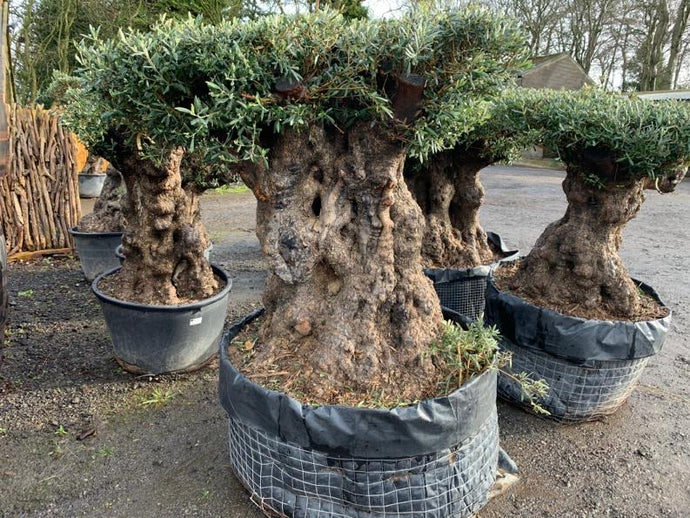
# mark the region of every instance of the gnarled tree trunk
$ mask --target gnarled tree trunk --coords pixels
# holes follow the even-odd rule
[[[403,181],[402,170],[405,152],[398,144],[365,124],[341,133],[334,129],[312,128],[301,133],[291,131],[278,136],[269,157],[269,168],[251,166],[241,174],[258,199],[257,233],[271,268],[263,296],[266,314],[260,337],[262,345],[261,361],[271,363],[287,355],[302,363],[302,374],[312,385],[310,392],[327,401],[331,395],[353,388],[359,390],[393,388],[401,399],[416,399],[435,382],[433,365],[424,354],[430,344],[439,338],[442,318],[439,303],[430,282],[421,274],[420,247],[424,223],[422,214]]]
[[[479,159],[467,152],[459,152],[454,150],[436,154],[422,170],[405,170],[406,180],[426,219],[426,229],[424,235],[422,249],[422,261],[425,267],[454,268],[468,268],[483,264],[490,264],[495,260],[495,256],[488,243],[486,234],[479,221],[479,209],[484,199],[484,190],[480,182],[480,170],[489,165],[492,161]]]
[[[631,318],[639,309],[640,300],[637,287],[631,279],[619,255],[623,228],[638,213],[644,200],[645,180],[611,181],[601,188],[584,184],[581,173],[569,165],[563,187],[568,203],[567,210],[563,218],[549,225],[542,234],[514,277],[508,281],[508,287],[516,293],[539,298],[544,304],[562,308],[569,307],[590,310],[598,308],[606,309],[610,314],[622,319]]]
[[[207,298],[215,292],[218,286],[210,266],[203,254],[209,243],[207,233],[200,219],[199,195],[191,189],[182,187],[180,168],[183,151],[178,149],[171,152],[163,165],[159,167],[147,160],[140,159],[137,154],[121,154],[114,164],[122,173],[127,189],[127,195],[122,206],[123,213],[127,221],[127,228],[123,237],[123,252],[126,258],[119,279],[121,299],[149,304],[172,305]]]
[[[121,175],[112,165],[108,165],[106,172],[106,177],[100,194],[91,213],[86,215],[79,221],[78,226],[79,231],[84,232],[120,232],[124,230],[125,226],[125,222],[121,208],[122,200],[125,195],[125,189],[123,185],[123,179]]]

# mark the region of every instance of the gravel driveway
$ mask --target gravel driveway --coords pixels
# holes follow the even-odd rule
[[[146,518],[187,516],[255,518],[261,516],[228,468],[225,417],[216,397],[217,369],[213,367],[194,374],[136,378],[122,371],[112,358],[109,341],[100,310],[74,259],[55,257],[10,266],[11,321],[0,369],[0,516],[69,517],[73,516]],[[622,254],[632,275],[654,286],[674,312],[672,328],[662,352],[650,362],[638,388],[618,413],[599,422],[568,427],[542,420],[499,402],[502,445],[521,468],[521,482],[481,511],[480,518],[517,517],[690,517],[690,356],[688,308],[690,304],[689,250],[690,182],[683,183],[675,194],[662,196],[651,191],[641,213],[626,229]],[[486,229],[500,233],[508,243],[527,253],[545,225],[561,216],[566,208],[559,171],[492,166],[482,174],[487,196],[481,215]],[[250,193],[221,195],[211,194],[202,197],[203,215],[214,243],[212,260],[231,272],[234,282],[228,318],[235,319],[258,306],[265,273],[254,228],[255,201]]]

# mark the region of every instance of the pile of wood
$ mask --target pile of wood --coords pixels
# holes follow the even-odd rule
[[[76,225],[81,215],[79,195],[75,144],[72,135],[61,127],[55,115],[40,108],[27,108],[14,105],[8,107],[10,134],[10,155],[9,174],[0,179],[0,215],[10,257],[21,252],[30,252],[72,248],[73,244],[68,230]]]

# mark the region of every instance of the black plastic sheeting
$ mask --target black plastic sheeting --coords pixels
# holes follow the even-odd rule
[[[492,414],[494,401],[496,396],[496,371],[489,371],[473,379],[450,395],[423,401],[415,405],[385,410],[326,405],[314,407],[300,403],[285,394],[264,388],[245,378],[230,362],[227,356],[226,346],[248,322],[264,313],[259,309],[227,329],[221,341],[220,401],[230,417],[305,448],[314,448],[326,453],[342,456],[373,458],[390,458],[428,454],[455,445],[475,433]]]
[[[451,394],[407,407],[385,410],[332,406],[314,407],[302,404],[283,394],[263,388],[248,380],[232,366],[227,356],[226,347],[244,325],[262,314],[260,309],[226,330],[221,343],[219,397],[229,417],[230,462],[237,476],[252,494],[252,500],[266,512],[281,516],[312,518],[371,518],[409,516],[417,518],[464,518],[474,515],[486,502],[500,462],[504,470],[513,472],[515,467],[505,453],[499,453],[497,416],[495,403],[496,371],[485,372]]]
[[[651,356],[660,351],[671,322],[671,315],[655,320],[637,322],[588,320],[562,314],[552,310],[532,305],[520,298],[497,290],[491,278],[487,284],[485,321],[489,325],[496,325],[504,338],[521,347],[543,351],[555,357],[565,359],[575,364],[584,366],[593,361],[633,360]],[[663,305],[657,293],[646,284],[635,281],[639,288]]]

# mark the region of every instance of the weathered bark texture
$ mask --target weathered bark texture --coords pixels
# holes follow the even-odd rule
[[[479,221],[479,209],[484,199],[484,190],[480,181],[480,170],[490,164],[491,160],[482,160],[468,153],[449,151],[434,156],[422,171],[405,171],[407,182],[426,219],[426,229],[424,234],[422,250],[422,262],[425,267],[452,268],[468,268],[483,264],[491,264],[495,259],[495,255],[488,243],[486,234]]]
[[[621,319],[632,318],[639,309],[640,300],[637,287],[631,279],[618,253],[620,248],[623,228],[638,212],[644,200],[645,180],[628,180],[619,183],[611,181],[602,189],[583,184],[581,175],[570,166],[562,186],[569,204],[563,219],[549,225],[542,234],[514,277],[509,282],[511,290],[539,299],[544,306],[569,307],[588,310],[600,308]]]
[[[128,224],[123,238],[123,252],[126,258],[119,277],[119,297],[127,300],[150,304],[171,305],[207,298],[215,292],[218,286],[210,266],[203,253],[209,244],[208,237],[200,218],[198,194],[181,186],[180,164],[184,152],[178,149],[170,153],[165,164],[161,168],[132,154],[125,155],[114,163],[122,174],[128,191],[121,208]]]
[[[121,174],[112,165],[108,165],[106,172],[106,178],[104,182],[103,187],[91,213],[86,215],[79,221],[78,228],[81,232],[120,232],[124,230],[125,226],[125,221],[122,213],[121,206],[122,200],[126,192]]]
[[[439,337],[442,318],[437,296],[420,268],[420,247],[425,220],[402,179],[404,150],[368,125],[351,128],[345,135],[333,129],[313,128],[302,133],[290,132],[278,136],[272,147],[268,168],[254,166],[243,171],[242,177],[258,198],[257,233],[271,268],[263,297],[267,315],[261,331],[262,361],[269,364],[288,357],[302,364],[302,376],[310,381],[310,392],[325,401],[338,392],[354,389],[366,391],[390,388],[402,398],[418,399],[424,387],[433,382],[434,365],[423,354],[430,344]]]

